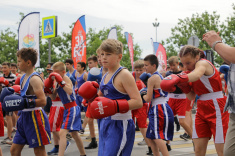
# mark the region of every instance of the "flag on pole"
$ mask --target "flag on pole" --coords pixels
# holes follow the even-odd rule
[[[167,64],[167,58],[165,49],[162,44],[161,44],[157,42],[153,42],[154,50],[155,54],[157,57],[159,62],[158,71],[165,70],[166,70]]]
[[[19,51],[21,48],[31,48],[36,49],[36,50],[38,53],[38,57],[37,61],[35,65],[35,67],[39,67],[40,65],[40,59],[39,42],[39,31],[40,13],[38,12],[32,12],[24,16],[24,17],[21,21],[18,28],[18,47]]]
[[[153,40],[154,39],[150,38],[151,39],[151,43],[153,48],[153,54],[155,54],[154,46],[153,41]]]
[[[86,30],[85,19],[85,15],[83,15],[77,20],[72,31],[72,39],[71,43],[72,55],[71,55],[74,62],[74,66],[76,69],[77,63],[78,62],[85,62],[86,64]]]
[[[107,38],[109,39],[113,39],[118,40],[117,35],[117,31],[116,27],[112,27],[109,33]]]
[[[134,60],[134,56],[133,43],[132,36],[127,32],[125,32],[125,35],[127,42],[129,50],[131,62],[132,68],[132,72],[134,69],[133,68]]]

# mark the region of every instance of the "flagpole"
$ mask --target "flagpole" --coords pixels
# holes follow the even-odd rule
[[[49,38],[49,53],[48,62],[51,63],[51,38]]]

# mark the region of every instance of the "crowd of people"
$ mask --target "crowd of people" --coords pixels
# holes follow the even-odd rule
[[[234,73],[234,49],[222,43],[219,34],[211,30],[203,35],[203,39],[221,56],[228,65],[222,65],[219,70],[209,61],[205,59],[204,52],[195,46],[186,45],[180,49],[179,56],[173,56],[168,59],[168,65],[165,71],[157,71],[159,65],[158,58],[152,54],[148,55],[142,60],[134,61],[134,71],[131,72],[120,64],[123,52],[123,46],[120,41],[112,39],[104,40],[94,55],[90,56],[87,60],[88,68],[85,62],[77,62],[76,68],[72,59],[68,59],[64,62],[48,63],[46,69],[48,76],[34,70],[38,53],[33,48],[23,48],[17,51],[17,64],[5,62],[1,64],[0,87],[1,92],[0,97],[1,106],[0,111],[0,137],[4,137],[4,125],[7,130],[7,137],[0,143],[12,145],[10,151],[13,156],[21,155],[22,148],[26,145],[34,149],[34,155],[63,155],[70,144],[69,139],[73,138],[81,156],[86,156],[86,150],[98,148],[97,156],[112,156],[116,155],[131,156],[135,138],[135,131],[139,128],[144,140],[138,144],[148,145],[147,155],[160,156],[160,152],[164,156],[168,156],[171,149],[170,141],[173,141],[175,122],[177,132],[182,126],[186,132],[179,137],[185,140],[192,140],[196,156],[202,156],[206,154],[208,142],[213,136],[216,151],[219,156],[229,156],[235,154],[234,124],[235,120],[234,93],[233,88],[235,84]],[[84,132],[88,123],[91,142],[85,148],[80,135]],[[192,106],[197,103],[197,110],[194,123],[192,119]],[[98,122],[98,129],[99,141],[97,142],[94,122]],[[47,152],[45,146],[54,143],[54,148]],[[85,117],[81,117],[81,112],[85,112]],[[0,156],[2,152],[0,147]]]

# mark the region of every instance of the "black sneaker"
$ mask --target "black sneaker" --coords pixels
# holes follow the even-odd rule
[[[152,151],[148,151],[147,150],[146,155],[150,155],[153,156],[153,155]]]
[[[180,138],[186,140],[184,141],[189,141],[187,140],[191,137],[187,134],[185,133],[182,135],[180,135]],[[188,139],[188,137],[189,137],[189,138]]]
[[[67,132],[66,138],[69,140],[73,139],[72,138],[72,136],[68,133]]]
[[[84,148],[86,149],[92,149],[97,148],[98,144],[97,146],[97,141],[93,142],[92,142],[86,147]]]
[[[79,132],[80,134],[84,134],[85,130],[83,129],[82,128]]]
[[[169,152],[170,151],[172,150],[170,145],[166,143],[166,146]]]

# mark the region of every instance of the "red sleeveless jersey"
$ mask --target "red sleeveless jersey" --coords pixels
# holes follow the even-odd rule
[[[214,66],[210,61],[203,59],[199,61],[206,61],[213,67],[214,71],[212,75],[208,76],[204,75],[198,80],[194,82],[192,82],[192,87],[194,92],[199,96],[203,94],[211,93],[215,92],[222,91],[222,85],[220,75],[216,68]]]

